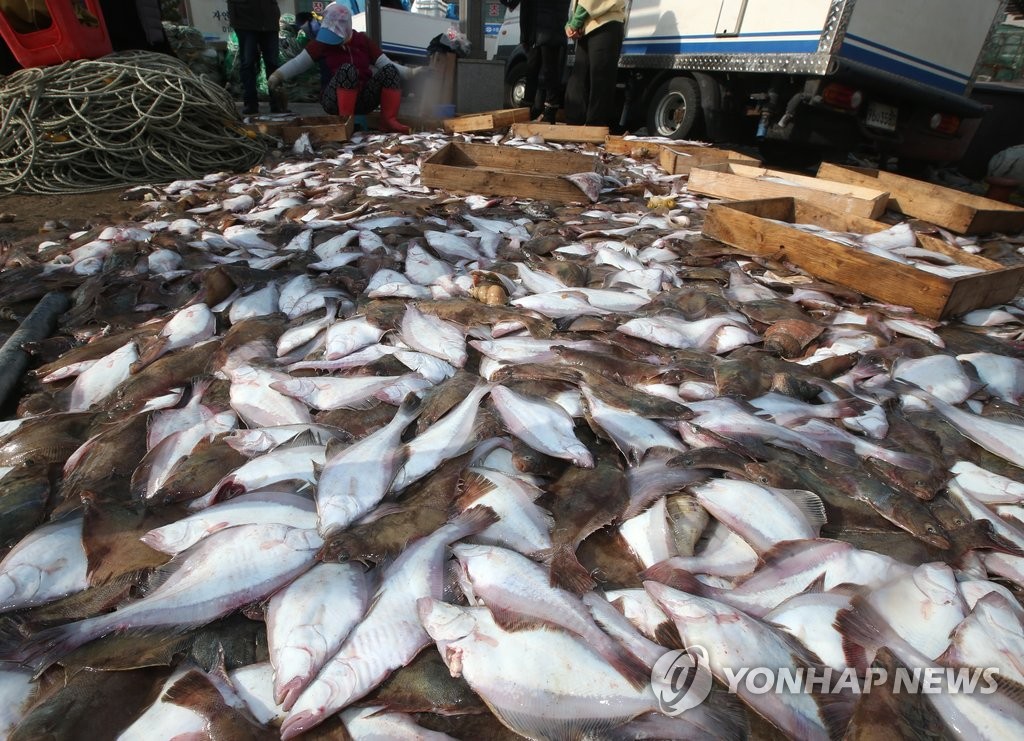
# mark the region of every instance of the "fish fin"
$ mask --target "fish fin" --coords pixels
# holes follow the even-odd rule
[[[578,596],[592,590],[596,584],[589,571],[578,561],[574,547],[570,544],[560,544],[539,553],[542,559],[549,567],[551,585],[563,588]]]
[[[1024,685],[1006,676],[1000,675],[994,676],[994,680],[1000,693],[1018,705],[1024,706]]]
[[[88,626],[97,617],[28,633],[26,638],[27,621],[22,620],[7,622],[0,636],[0,657],[4,661],[15,662],[36,671],[36,679],[48,668],[89,640]]]
[[[162,699],[173,704],[191,709],[208,719],[226,708],[226,702],[220,692],[204,674],[197,670],[190,670],[165,692]]]
[[[830,405],[834,408],[836,418],[856,417],[869,412],[875,404],[859,397],[850,397],[840,399]]]
[[[333,438],[327,442],[325,453],[325,459],[330,460],[338,451],[345,449],[350,445],[349,441],[336,438]],[[314,463],[314,468],[318,480],[323,467],[318,464]],[[317,470],[318,466],[320,470]]]
[[[843,739],[845,735],[856,707],[857,695],[850,693],[830,693],[815,695],[823,723],[831,739]]]
[[[798,508],[812,526],[819,528],[827,523],[827,516],[823,501],[811,491],[795,490],[776,490],[776,492],[784,497]]]
[[[449,522],[447,526],[451,528],[451,536],[448,540],[449,544],[476,534],[497,522],[501,518],[489,507],[478,505],[464,511]]]
[[[642,581],[654,581],[691,594],[701,595],[705,587],[691,573],[672,565],[669,559],[655,564],[643,571],[639,576]]]
[[[513,609],[490,606],[489,609],[496,624],[507,632],[515,632],[528,630],[543,629],[557,630],[568,633],[566,629],[554,623],[518,612]]]
[[[678,650],[682,650],[686,647],[676,624],[670,620],[666,620],[657,625],[654,632],[654,641],[659,645],[668,649]]]
[[[382,401],[374,396],[370,396],[360,401],[343,405],[339,408],[358,411],[369,411],[381,405]]]
[[[819,594],[824,592],[825,573],[820,574],[805,588],[801,594]]]
[[[869,655],[873,655],[887,642],[877,626],[878,615],[860,596],[851,601],[851,607],[839,611],[834,622],[834,626],[842,636],[843,651],[851,665],[858,659],[866,663]]]
[[[498,486],[486,477],[476,472],[467,471],[458,483],[458,493],[455,502],[456,507],[461,510],[466,509],[480,498],[495,490]]]
[[[275,450],[317,445],[320,443],[312,429],[306,429],[294,437],[276,446]]]

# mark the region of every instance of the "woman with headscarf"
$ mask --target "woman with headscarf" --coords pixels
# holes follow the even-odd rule
[[[401,79],[410,75],[409,69],[390,60],[373,40],[364,33],[352,30],[352,12],[347,5],[332,3],[325,8],[317,36],[301,53],[278,69],[267,82],[271,88],[277,88],[286,80],[312,67],[321,60],[325,62],[329,77],[321,92],[321,104],[326,112],[346,117],[371,111],[380,105],[380,130],[406,134],[410,130],[396,119],[401,100]]]
[[[618,62],[624,37],[624,25],[626,10],[625,0],[574,0],[565,29],[566,35],[577,42],[574,65],[566,90],[566,111],[568,123],[601,126],[615,126],[617,122],[615,114],[615,97]]]

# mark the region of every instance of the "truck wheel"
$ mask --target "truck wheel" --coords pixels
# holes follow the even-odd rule
[[[505,108],[511,108],[528,107],[531,105],[525,102],[526,78],[527,67],[525,62],[521,62],[514,65],[506,78],[505,95]]]
[[[692,78],[680,76],[666,80],[658,87],[648,108],[647,123],[648,135],[680,139],[686,138],[693,130],[700,114],[700,93],[698,85]]]

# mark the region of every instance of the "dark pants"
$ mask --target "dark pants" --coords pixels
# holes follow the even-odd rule
[[[624,25],[620,22],[611,22],[605,24],[578,40],[573,70],[567,85],[566,98],[566,118],[568,123],[577,125],[618,126],[615,102],[615,90],[618,62],[624,35]]]
[[[549,106],[556,108],[560,106],[562,95],[562,66],[564,62],[565,44],[558,45],[535,45],[528,50],[527,61],[526,84],[524,99],[526,103],[532,107],[534,116],[539,112],[535,101],[539,79],[543,75],[545,93],[543,102]]]
[[[257,108],[259,100],[257,82],[259,60],[261,56],[268,78],[278,67],[279,43],[277,30],[269,31],[235,30],[239,44],[240,76],[243,92],[243,103],[246,108]]]
[[[401,89],[401,79],[397,68],[391,64],[386,65],[375,73],[371,79],[361,86],[358,71],[353,64],[343,64],[337,70],[323,90],[321,96],[321,104],[325,111],[332,115],[337,115],[337,88],[358,89],[359,93],[356,102],[355,113],[367,113],[374,110],[380,103],[381,90],[385,88]]]

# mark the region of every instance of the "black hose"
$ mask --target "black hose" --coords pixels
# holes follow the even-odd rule
[[[58,317],[69,308],[70,303],[66,294],[59,292],[50,292],[43,297],[28,316],[23,320],[18,328],[0,348],[0,409],[4,406],[8,397],[19,381],[28,363],[29,356],[21,347],[26,343],[39,341],[49,336],[56,326]]]

